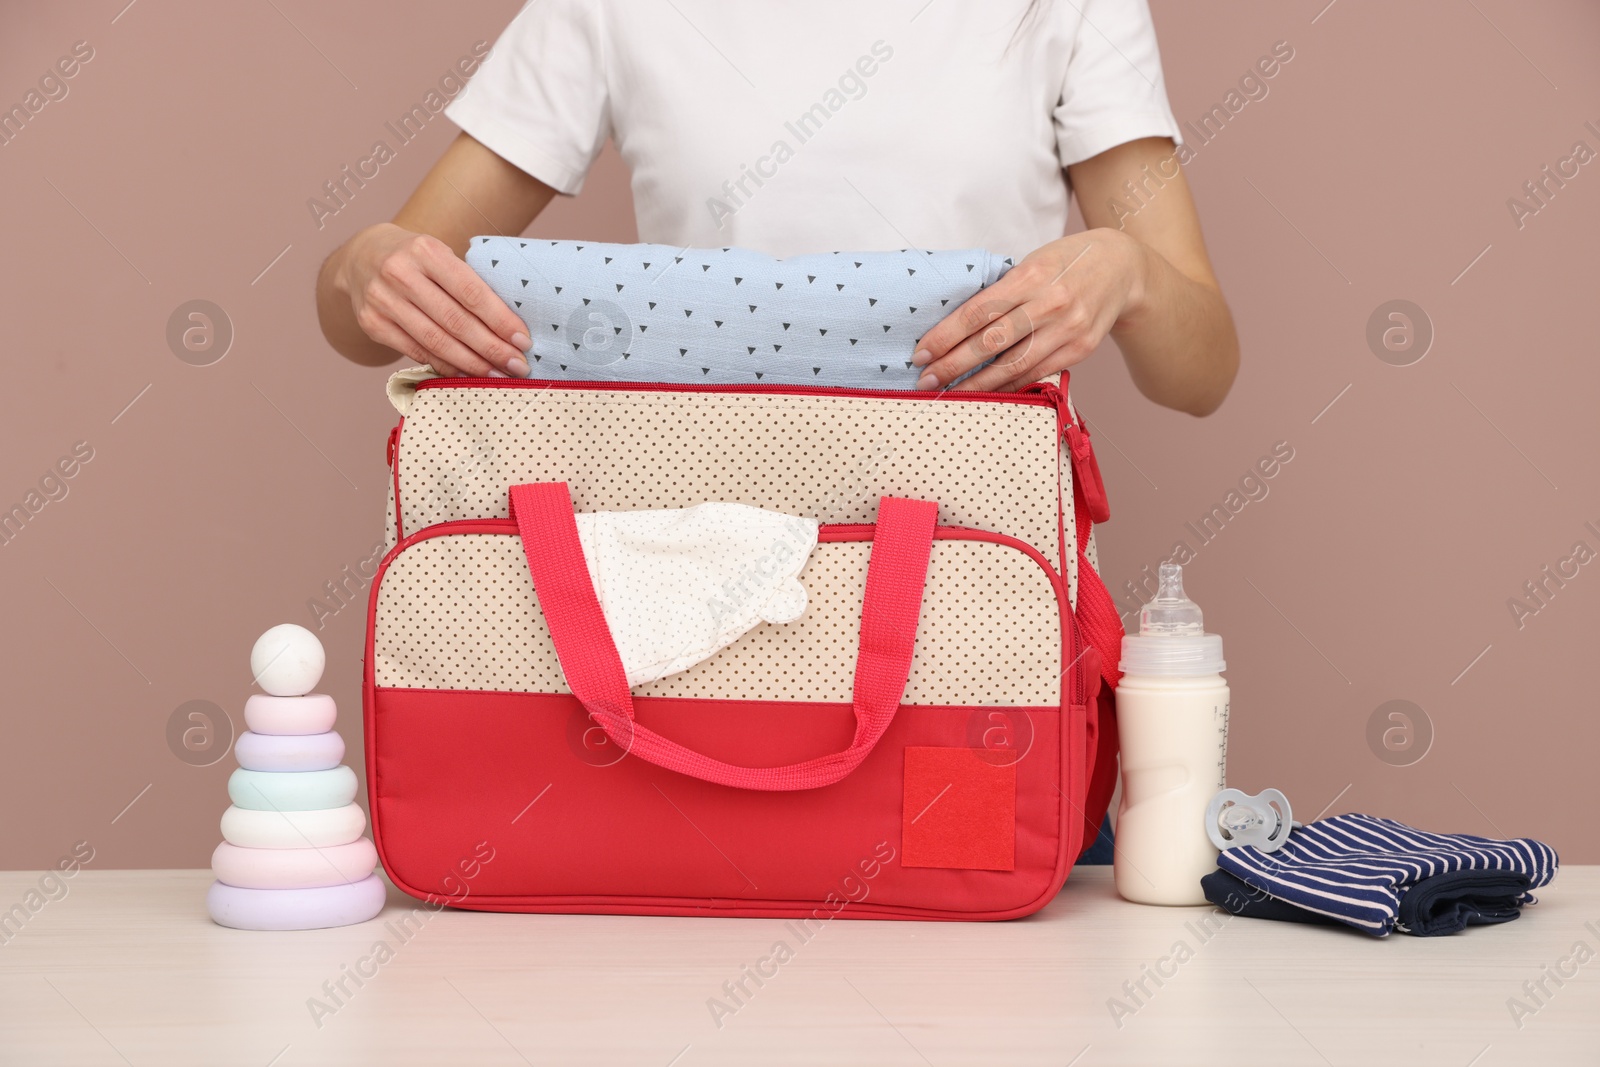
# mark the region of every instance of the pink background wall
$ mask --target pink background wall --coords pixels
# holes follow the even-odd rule
[[[1592,321],[1600,164],[1586,165],[1519,227],[1506,202],[1581,140],[1600,152],[1600,10],[1586,0],[1454,3],[1300,0],[1283,4],[1153,0],[1177,117],[1196,121],[1281,39],[1295,56],[1189,165],[1212,253],[1243,335],[1243,372],[1223,409],[1200,422],[1140,399],[1109,345],[1079,371],[1073,392],[1094,426],[1115,514],[1100,543],[1107,581],[1121,591],[1184,539],[1195,552],[1189,587],[1225,640],[1234,697],[1230,783],[1286,790],[1301,817],[1360,809],[1443,830],[1545,837],[1571,862],[1600,862],[1594,762],[1600,730],[1593,671],[1600,565],[1578,565],[1518,622],[1507,603],[1584,544],[1600,553],[1596,354]],[[251,641],[275,621],[317,624],[306,602],[368,557],[382,533],[386,370],[355,368],[331,352],[316,329],[311,292],[321,258],[361,226],[390,217],[456,131],[439,116],[320,230],[306,204],[479,40],[493,40],[518,5],[511,0],[376,5],[280,0],[273,6],[110,0],[72,5],[10,4],[0,11],[0,104],[14,104],[81,40],[94,55],[0,152],[0,215],[9,260],[0,297],[7,358],[0,505],[18,504],[75,445],[92,455],[0,554],[5,697],[0,708],[0,868],[44,867],[88,839],[101,867],[204,866],[217,839],[231,757],[178,758],[168,722],[190,700],[219,705],[241,730]],[[541,236],[634,240],[626,170],[608,149],[580,199],[557,201],[530,231]],[[323,620],[342,732],[358,754],[361,607]],[[196,298],[222,307],[234,333],[225,357],[202,367],[179,360],[167,341],[169,315]],[[1394,299],[1419,305],[1432,330],[1425,357],[1368,345],[1369,318]],[[1204,546],[1190,528],[1282,441],[1294,455]],[[1412,732],[1383,733],[1391,701],[1410,701]]]

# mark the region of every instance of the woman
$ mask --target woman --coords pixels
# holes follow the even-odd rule
[[[952,388],[1013,390],[1080,362],[1110,333],[1141,392],[1160,405],[1204,416],[1219,407],[1237,371],[1238,339],[1206,253],[1192,198],[1173,158],[1180,131],[1168,107],[1147,0],[920,0],[870,5],[854,0],[752,3],[682,0],[536,0],[518,14],[447,113],[463,130],[394,219],[359,232],[327,259],[318,281],[318,306],[324,333],[335,348],[357,363],[383,364],[401,354],[447,375],[527,374],[525,326],[460,259],[474,233],[519,234],[556,195],[574,195],[608,136],[630,166],[640,241],[692,247],[741,246],[779,256],[834,250],[984,248],[1017,258],[1016,267],[927,332],[912,359],[925,368],[918,387],[938,390],[990,358],[993,362]],[[1075,193],[1088,229],[1063,237],[1071,193]]]

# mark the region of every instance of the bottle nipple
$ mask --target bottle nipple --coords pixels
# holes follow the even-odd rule
[[[1167,561],[1159,566],[1159,583],[1157,595],[1142,608],[1140,615],[1140,635],[1185,636],[1205,634],[1201,608],[1186,596],[1182,583],[1182,566]]]

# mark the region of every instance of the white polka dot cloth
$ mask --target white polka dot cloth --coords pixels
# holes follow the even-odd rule
[[[913,389],[922,370],[910,362],[917,341],[940,320],[1012,267],[1012,260],[983,250],[847,252],[811,254],[781,259],[743,248],[699,249],[650,244],[619,244],[474,236],[465,260],[526,323],[532,343],[529,377],[545,380],[606,381]]]
[[[577,513],[576,521],[583,554],[631,687],[682,671],[726,647],[760,622],[787,623],[803,616],[808,596],[798,577],[817,541],[818,521],[739,503],[709,502],[686,508]]]

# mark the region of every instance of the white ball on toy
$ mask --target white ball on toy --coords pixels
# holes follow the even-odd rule
[[[321,679],[326,662],[324,649],[317,637],[302,625],[287,623],[271,627],[257,639],[251,653],[251,670],[257,684],[268,694],[275,696],[299,696],[311,693]]]

